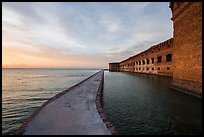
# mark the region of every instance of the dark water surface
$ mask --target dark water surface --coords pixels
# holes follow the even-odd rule
[[[52,97],[66,89],[88,77],[93,74],[100,70],[98,69],[2,69],[2,134],[14,134],[16,130],[26,119],[29,116],[45,102]]]
[[[154,134],[158,135],[167,134],[202,134],[202,99],[191,96],[188,95],[173,89],[169,87],[173,79],[169,77],[150,75],[125,73],[121,72],[111,72],[105,71],[104,83],[103,104],[104,110],[109,119],[113,122],[119,133],[120,134],[128,135],[129,134],[139,135],[144,134]]]

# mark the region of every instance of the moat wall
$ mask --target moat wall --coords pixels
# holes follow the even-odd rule
[[[173,38],[167,40],[151,47],[148,49],[136,55],[122,61],[121,62],[109,63],[109,71],[123,71],[141,73],[162,75],[174,77],[173,78],[172,86],[183,89],[190,92],[195,94],[202,95],[202,2],[170,2],[170,7],[172,11],[172,17],[174,30],[173,33]]]

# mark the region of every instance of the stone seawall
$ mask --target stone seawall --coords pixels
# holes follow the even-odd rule
[[[32,135],[64,135],[108,135],[117,133],[115,129],[107,119],[101,109],[103,108],[99,106],[101,103],[100,99],[102,94],[103,86],[103,80],[104,74],[102,70],[82,81],[66,90],[58,94],[46,102],[36,111],[28,118],[26,122],[21,125],[15,134]]]
[[[110,130],[112,136],[113,135],[118,135],[118,133],[116,129],[112,124],[111,122],[106,116],[103,109],[102,102],[103,91],[104,83],[104,73],[103,71],[102,79],[97,92],[96,99],[96,107],[100,116],[108,129]]]

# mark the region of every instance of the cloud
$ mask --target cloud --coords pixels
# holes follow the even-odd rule
[[[47,61],[56,61],[49,64],[61,65],[55,62],[63,63],[63,62],[70,62],[78,66],[77,64],[91,66],[93,65],[106,67],[109,62],[119,61],[138,53],[157,43],[161,42],[171,37],[172,37],[172,29],[171,12],[168,7],[168,3],[128,3],[130,2],[102,3],[34,3],[30,2],[26,3],[9,3],[3,2],[2,7],[2,21],[3,47],[21,53],[21,59],[30,58],[34,59],[36,56],[36,61],[42,59],[42,64]],[[33,65],[28,63],[24,64]]]

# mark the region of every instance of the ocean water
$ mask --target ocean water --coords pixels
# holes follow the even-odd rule
[[[119,134],[126,135],[192,135],[202,134],[202,99],[191,96],[170,88],[172,78],[168,77],[152,75],[138,74],[119,72],[111,72],[105,71],[104,82],[103,103],[104,111],[107,116],[112,122],[116,128]]]
[[[45,102],[52,97],[66,89],[88,77],[93,74],[100,70],[98,69],[2,69],[2,134],[6,134],[10,135],[14,134],[16,130],[26,119],[29,116]]]

